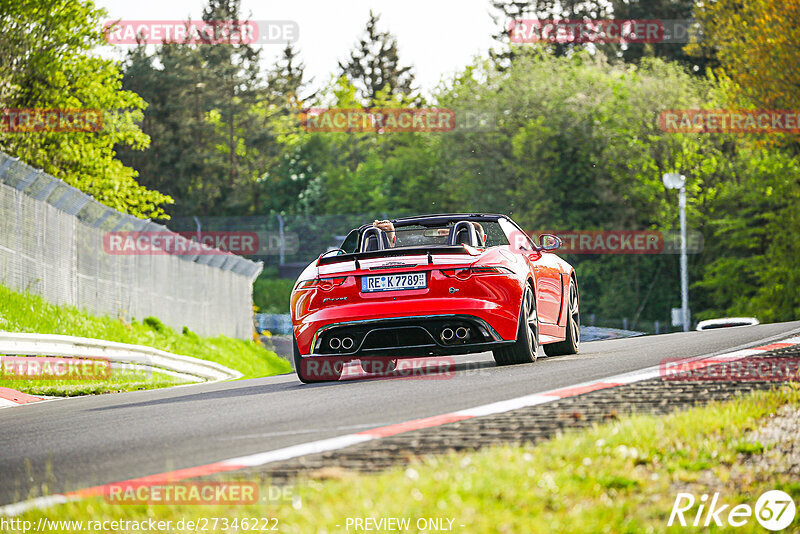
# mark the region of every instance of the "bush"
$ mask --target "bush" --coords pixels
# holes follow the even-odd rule
[[[166,327],[157,317],[150,316],[143,319],[143,324],[147,326],[160,334],[164,335]]]
[[[292,289],[295,281],[291,279],[275,278],[260,278],[255,281],[253,291],[253,299],[255,304],[261,313],[276,314],[285,314],[289,313],[289,303]]]

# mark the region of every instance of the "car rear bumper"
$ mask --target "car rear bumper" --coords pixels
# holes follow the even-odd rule
[[[347,321],[326,324],[316,329],[305,352],[300,346],[301,353],[305,356],[380,357],[416,357],[448,355],[488,351],[513,342],[504,338],[485,319],[469,314],[432,314],[421,316],[408,316]]]
[[[330,288],[315,288],[294,290],[291,303],[294,334],[301,355],[320,354],[321,347],[316,344],[325,330],[346,325],[366,325],[371,328],[387,328],[404,327],[402,338],[387,347],[377,347],[373,343],[361,346],[360,339],[353,338],[353,346],[349,352],[364,351],[376,352],[372,348],[409,349],[407,354],[450,354],[470,352],[468,344],[460,344],[460,351],[441,342],[441,332],[428,323],[436,318],[460,316],[468,320],[471,343],[499,343],[516,340],[520,306],[524,284],[512,275],[493,275],[471,276],[462,280],[434,270],[429,274],[428,288],[417,290],[363,293],[358,276],[348,276],[341,285]],[[472,347],[476,350],[489,350],[488,344],[485,348]],[[358,330],[358,335],[366,335],[366,331]]]

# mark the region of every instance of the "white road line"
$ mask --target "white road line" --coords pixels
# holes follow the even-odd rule
[[[546,403],[558,400],[560,397],[549,396],[545,394],[535,394],[525,396],[466,409],[454,412],[454,415],[462,415],[472,417],[478,417],[511,411],[518,409]]]
[[[350,434],[332,438],[311,442],[257,454],[230,459],[219,463],[247,467],[252,467],[312,454],[330,451],[339,449],[374,439],[372,436],[361,434]]]

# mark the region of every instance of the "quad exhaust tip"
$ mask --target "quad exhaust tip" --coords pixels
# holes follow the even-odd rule
[[[332,337],[329,341],[329,347],[334,350],[339,350],[340,348],[344,350],[348,350],[352,348],[354,344],[354,340],[350,337],[336,338],[338,337]]]
[[[446,342],[451,341],[455,335],[454,331],[451,328],[447,327],[441,331],[441,339]]]
[[[455,328],[447,327],[443,328],[441,332],[441,338],[443,342],[449,344],[458,341],[463,341],[467,340],[470,336],[470,331],[468,327],[460,326]]]

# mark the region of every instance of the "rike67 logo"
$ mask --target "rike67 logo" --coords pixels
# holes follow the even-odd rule
[[[719,527],[729,526],[736,528],[744,526],[754,517],[763,528],[772,531],[781,531],[790,526],[795,518],[796,510],[795,504],[791,496],[781,490],[771,490],[762,494],[758,499],[754,508],[745,503],[733,506],[721,502],[719,493],[715,492],[711,498],[707,494],[703,494],[699,499],[690,493],[678,493],[674,502],[667,525],[672,526],[676,524],[686,527],[701,527],[705,529],[713,525]]]

